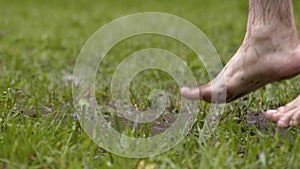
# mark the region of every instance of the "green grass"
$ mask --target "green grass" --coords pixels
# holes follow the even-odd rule
[[[204,143],[199,140],[199,129],[202,125],[201,116],[185,139],[173,149],[161,155],[143,159],[133,159],[121,157],[110,153],[97,146],[85,133],[77,120],[71,117],[74,113],[70,84],[63,80],[65,76],[72,73],[78,55],[82,46],[92,34],[102,26],[116,18],[138,12],[155,11],[173,14],[188,20],[197,26],[208,36],[215,46],[224,64],[228,61],[241,44],[245,31],[247,15],[247,2],[238,0],[225,1],[217,0],[168,1],[164,0],[142,1],[85,1],[34,1],[0,0],[0,152],[0,168],[139,168],[189,168],[300,168],[300,141],[298,137],[299,129],[295,128],[280,131],[273,126],[268,130],[261,131],[258,127],[248,127],[246,117],[246,113],[259,112],[285,104],[294,98],[299,93],[299,78],[272,84],[227,105],[223,118],[214,136]],[[169,38],[152,35],[144,35],[131,38],[120,43],[110,51],[100,70],[105,73],[97,75],[97,99],[99,103],[110,104],[109,84],[115,68],[125,57],[136,50],[151,47],[159,47],[171,51],[179,56],[188,63],[200,84],[209,80],[201,63],[193,53],[183,45]],[[138,104],[142,110],[150,105],[145,100],[151,89],[158,88],[166,89],[178,95],[178,89],[171,77],[160,71],[146,71],[141,73],[132,81],[131,90],[131,102]],[[294,1],[296,22],[300,29],[300,1]],[[175,112],[179,108],[175,99],[169,113]],[[139,136],[144,135],[127,131],[127,135]],[[203,108],[200,112],[205,114],[207,110]]]

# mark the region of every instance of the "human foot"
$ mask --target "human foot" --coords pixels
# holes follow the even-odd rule
[[[300,124],[300,96],[298,96],[298,97],[286,105],[279,108],[275,110],[268,110],[266,113],[266,118],[272,121],[277,124],[278,127],[282,127],[297,126]]]
[[[263,0],[265,1],[250,0],[248,25],[246,35],[242,45],[220,73],[217,77],[210,82],[194,89],[184,88],[181,89],[181,95],[189,99],[202,99],[211,102],[229,102],[271,82],[290,78],[300,73],[300,45],[294,20],[291,0]],[[222,99],[221,94],[226,90],[226,95],[225,99]],[[211,97],[215,94],[221,97],[213,98]],[[221,83],[225,77],[225,85]],[[218,86],[212,90],[212,86]]]

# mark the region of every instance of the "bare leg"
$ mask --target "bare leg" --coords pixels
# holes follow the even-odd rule
[[[226,85],[215,90],[214,92],[227,90],[226,101],[228,102],[240,97],[268,83],[285,79],[290,78],[300,73],[300,47],[293,13],[292,0],[249,0],[249,13],[247,27],[247,31],[243,42],[241,46],[217,77],[210,82],[194,89],[184,88],[181,89],[182,96],[191,99],[202,99],[211,102],[211,95],[212,93],[211,84],[214,83],[218,84],[220,77],[225,76],[226,78]]]

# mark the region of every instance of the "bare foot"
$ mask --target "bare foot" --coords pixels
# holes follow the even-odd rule
[[[236,53],[217,77],[210,82],[195,89],[182,88],[181,91],[182,96],[191,99],[202,99],[211,102],[211,98],[212,92],[220,92],[226,89],[226,100],[227,102],[231,101],[271,82],[286,79],[297,75],[300,71],[300,47],[295,30],[288,30],[287,28],[269,27],[265,27],[261,28],[258,28],[245,38],[244,42]],[[218,79],[223,75],[226,79],[224,88],[216,89],[220,91],[212,91],[211,88],[212,83],[218,83]]]
[[[181,90],[181,95],[189,99],[202,99],[209,102],[228,102],[238,98],[267,84],[268,83],[285,79],[290,78],[300,73],[300,45],[294,20],[291,1],[268,0],[264,1],[258,1],[250,0],[248,25],[245,38],[241,46],[217,77],[210,82],[193,89],[183,87]],[[212,100],[212,96],[213,92],[220,93],[224,91],[226,91],[226,99]],[[220,85],[222,77],[225,77],[225,85]],[[212,89],[212,84],[216,84],[217,88]]]
[[[279,108],[275,110],[268,110],[266,113],[266,115],[267,119],[271,120],[276,123],[278,127],[282,127],[297,126],[300,124],[300,96],[298,96],[298,97],[286,105]]]

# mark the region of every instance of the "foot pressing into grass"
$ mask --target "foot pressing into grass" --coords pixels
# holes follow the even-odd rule
[[[247,27],[247,31],[243,42],[241,46],[217,77],[210,82],[197,88],[190,89],[185,87],[181,89],[181,95],[189,99],[202,99],[209,102],[229,102],[259,88],[269,83],[286,79],[296,76],[300,73],[300,45],[294,19],[292,0],[249,0],[249,13]],[[267,118],[272,119],[280,127],[286,127],[290,125],[298,125],[300,122],[300,99],[297,98],[284,108],[280,108],[277,110],[269,110],[266,114]],[[226,90],[226,100],[212,100],[212,92],[219,92]],[[219,84],[221,77],[225,77],[225,86],[221,85],[216,89],[212,90],[212,83]]]

